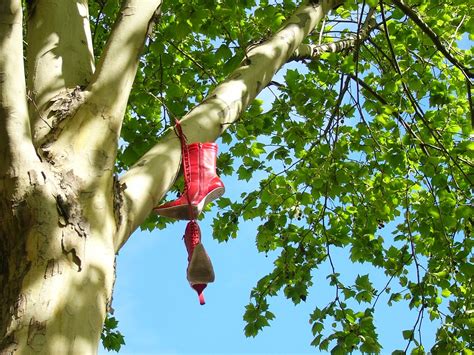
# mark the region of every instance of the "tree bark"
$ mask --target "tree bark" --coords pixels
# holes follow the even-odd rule
[[[115,250],[113,243],[119,221],[117,210],[116,187],[113,171],[121,122],[144,40],[160,1],[148,1],[140,10],[137,1],[133,2],[136,12],[126,14],[126,21],[118,21],[110,40],[103,56],[114,58],[114,51],[124,51],[119,60],[127,66],[116,68],[111,60],[104,69],[104,59],[99,64],[99,69],[92,78],[93,65],[86,2],[32,1],[29,22],[29,40],[34,42],[28,50],[29,78],[28,82],[32,100],[29,113],[23,64],[22,14],[20,0],[9,0],[0,4],[0,149],[0,319],[0,354],[20,353],[59,354],[89,354],[97,352],[102,326],[111,297],[114,278]],[[132,48],[120,49],[126,32],[139,42]],[[65,13],[68,21],[44,21],[46,13],[54,13],[54,19]],[[79,60],[72,61],[67,42]],[[79,38],[70,38],[70,33],[77,34]],[[113,81],[118,76],[125,82]],[[121,91],[114,86],[121,85]]]
[[[113,185],[104,190],[89,189],[72,170],[65,173],[58,171],[46,164],[38,163],[37,168],[28,171],[26,176],[12,176],[11,180],[3,179],[0,213],[2,222],[0,232],[0,252],[2,263],[0,269],[1,310],[0,315],[0,353],[70,353],[87,354],[96,352],[107,305],[110,299],[113,284],[115,255],[111,237],[116,229],[112,200],[106,197],[113,195]]]
[[[94,58],[89,23],[88,0],[72,1],[53,0],[55,1],[32,1],[28,11],[27,32],[27,40],[28,88],[30,100],[30,114],[35,133],[35,138],[39,140],[49,132],[49,128],[54,125],[51,113],[47,106],[57,96],[65,93],[66,89],[73,89],[79,86],[86,86],[89,82],[94,70]]]

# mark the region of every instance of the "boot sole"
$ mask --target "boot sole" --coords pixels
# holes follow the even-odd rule
[[[219,198],[223,195],[225,191],[225,187],[220,187],[213,190],[206,195],[201,201],[198,205],[191,205],[191,209],[190,208],[189,205],[183,205],[166,208],[160,208],[159,210],[155,210],[155,213],[166,217],[183,220],[191,220],[197,218],[202,211],[204,206],[215,200]],[[190,209],[192,211],[192,216],[190,216]]]

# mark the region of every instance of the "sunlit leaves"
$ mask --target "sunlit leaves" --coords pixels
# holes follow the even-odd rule
[[[472,213],[469,171],[472,175],[472,157],[469,140],[470,127],[465,84],[456,71],[448,66],[429,38],[420,34],[419,28],[403,20],[403,13],[399,9],[388,8],[391,19],[387,22],[394,58],[384,33],[374,32],[370,40],[360,47],[357,57],[350,53],[323,54],[318,62],[307,63],[308,71],[299,67],[287,70],[277,98],[267,112],[259,115],[272,126],[255,127],[251,120],[243,120],[235,130],[239,140],[231,150],[243,160],[238,175],[243,180],[252,179],[256,171],[269,171],[255,192],[248,194],[234,212],[246,218],[262,218],[256,237],[257,249],[262,252],[278,251],[274,271],[262,279],[252,293],[252,298],[258,302],[281,291],[296,304],[307,298],[308,280],[315,282],[310,270],[329,261],[330,247],[346,249],[351,262],[368,264],[383,269],[388,283],[382,288],[371,280],[370,274],[356,276],[352,284],[342,283],[337,269],[327,276],[328,283],[340,291],[347,303],[332,302],[313,321],[314,345],[325,351],[346,353],[356,349],[371,352],[381,351],[371,316],[355,310],[357,304],[368,305],[370,311],[376,303],[404,303],[409,308],[447,323],[445,304],[455,313],[471,287],[466,283],[472,272],[468,266]],[[419,9],[439,31],[455,18],[461,30],[465,24],[448,12],[448,4],[438,8],[422,4]],[[468,339],[461,330],[465,321],[460,321],[452,327],[443,328],[448,335],[437,346],[451,342],[457,346]],[[426,351],[416,337],[418,324],[410,324],[404,335],[414,354]],[[345,91],[343,74],[358,75],[372,91],[363,89],[352,80]],[[260,141],[265,148],[259,158],[247,149]],[[351,17],[350,6],[336,11],[345,18]]]
[[[374,321],[379,305],[396,303],[439,323],[433,353],[460,352],[472,345],[473,278],[472,227],[473,145],[468,90],[463,74],[449,63],[430,38],[399,9],[388,3],[383,4],[387,21],[383,25],[379,1],[346,1],[306,42],[316,44],[347,37],[365,23],[369,5],[375,8],[374,18],[378,26],[353,50],[322,54],[318,61],[303,61],[290,66],[265,90],[267,103],[257,99],[221,137],[227,148],[218,159],[220,175],[231,175],[253,186],[253,191],[243,192],[235,202],[226,197],[215,202],[219,210],[213,224],[213,237],[222,242],[239,237],[239,223],[250,220],[259,222],[254,242],[258,251],[272,255],[274,270],[260,280],[251,293],[251,300],[245,311],[245,335],[254,336],[275,318],[269,310],[269,298],[279,294],[297,305],[311,296],[311,286],[326,282],[334,291],[334,298],[325,304],[316,304],[311,319],[314,347],[335,353],[381,352]],[[173,122],[195,106],[242,61],[247,45],[264,41],[279,28],[295,7],[295,1],[180,1],[163,3],[162,17],[153,34],[147,41],[122,131],[118,168],[125,169],[135,162]],[[445,2],[407,1],[440,38],[441,43],[467,67],[474,67],[472,44],[466,43],[474,23],[467,1],[453,0]],[[92,1],[90,14],[99,21],[94,26],[96,48],[99,54],[112,22],[109,16],[118,11],[118,2]],[[426,351],[418,338],[420,323],[404,325],[401,335],[406,340],[408,352],[419,353]],[[342,262],[379,270],[386,278],[381,284],[368,272],[362,271],[351,279],[341,274],[340,266]],[[163,228],[169,221],[153,217],[143,224],[144,228]],[[333,261],[332,255],[341,252],[342,260]]]
[[[101,337],[102,343],[105,349],[109,351],[119,352],[121,346],[125,344],[124,336],[117,330],[118,326],[118,322],[115,317],[108,315],[107,314],[102,331]]]
[[[259,305],[250,304],[246,306],[246,310],[243,318],[246,323],[244,331],[247,337],[255,337],[262,328],[270,325],[270,321],[275,317],[273,313],[268,310],[268,304],[264,301],[257,304]]]

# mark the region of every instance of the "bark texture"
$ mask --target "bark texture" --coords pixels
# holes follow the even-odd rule
[[[23,63],[23,29],[21,0],[7,0],[0,4],[0,285],[0,354],[92,354],[97,352],[102,326],[111,297],[114,278],[115,251],[114,239],[120,220],[118,211],[117,186],[113,171],[121,122],[147,31],[160,6],[160,1],[126,1],[97,70],[94,65],[89,25],[87,1],[29,1],[27,39],[30,44],[26,51],[28,67],[26,78]],[[118,69],[106,61],[108,56],[117,58]],[[124,41],[136,43],[123,49]],[[129,13],[128,7],[136,9]]]

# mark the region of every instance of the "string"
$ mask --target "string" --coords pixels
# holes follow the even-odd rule
[[[175,131],[179,139],[181,144],[182,158],[184,170],[184,182],[186,194],[186,197],[188,201],[188,205],[190,220],[195,221],[193,209],[191,203],[191,199],[189,193],[190,176],[187,176],[186,172],[190,173],[191,170],[188,145],[187,144],[187,138],[183,132],[182,127],[179,120],[175,117]],[[184,166],[185,163],[188,166]]]
[[[189,149],[187,143],[187,138],[184,134],[179,120],[175,118],[175,131],[180,141],[181,145],[182,157],[184,172],[184,181],[186,196],[188,203],[189,214],[191,221],[190,223],[196,223],[193,210],[191,203],[191,199],[189,193],[190,183],[191,163],[190,165]],[[200,304],[204,306],[205,302],[203,292],[204,288],[208,285],[204,284],[191,284],[192,288],[197,291]],[[194,226],[193,226],[191,233],[193,234],[195,233]],[[187,256],[189,261],[193,254]],[[195,241],[191,240],[191,244]],[[199,244],[201,241],[199,239]],[[184,165],[187,164],[187,166]],[[188,172],[188,174],[185,173]]]

